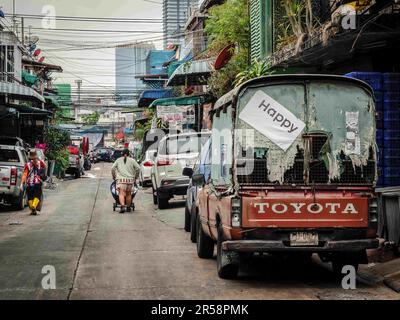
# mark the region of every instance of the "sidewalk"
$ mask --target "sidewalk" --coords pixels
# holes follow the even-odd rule
[[[359,271],[358,274],[360,278],[370,283],[380,284],[380,283],[385,285],[396,292],[400,294],[400,259],[394,255],[392,251],[388,250],[383,246],[383,241],[380,246],[377,250],[372,250],[368,253],[370,261],[373,261]]]

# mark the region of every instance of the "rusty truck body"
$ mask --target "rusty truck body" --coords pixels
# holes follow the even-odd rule
[[[197,235],[197,251],[200,258],[212,258],[215,243],[217,247],[217,266],[219,277],[232,278],[238,274],[240,259],[252,253],[290,253],[308,256],[317,252],[323,261],[332,262],[333,270],[340,273],[344,265],[352,265],[357,268],[359,263],[367,263],[366,249],[377,247],[378,242],[376,238],[377,210],[374,188],[377,178],[377,150],[375,132],[375,112],[373,92],[369,86],[361,81],[340,76],[320,75],[277,75],[250,80],[222,97],[217,101],[210,115],[213,125],[212,135],[211,175],[207,182],[199,173],[192,177],[194,183],[201,186],[196,203]]]

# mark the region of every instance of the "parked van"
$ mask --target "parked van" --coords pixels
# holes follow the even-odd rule
[[[375,138],[375,110],[373,92],[367,84],[358,80],[338,76],[320,75],[277,75],[250,80],[217,100],[211,116],[213,124],[211,178],[205,182],[203,174],[193,174],[192,181],[200,186],[196,203],[197,253],[200,258],[211,258],[217,243],[217,271],[221,278],[234,278],[239,270],[239,259],[253,253],[291,253],[307,256],[317,252],[322,260],[332,262],[334,272],[341,273],[343,265],[353,265],[356,269],[359,263],[367,263],[366,249],[376,248],[377,206],[374,189],[377,178],[377,150]]]

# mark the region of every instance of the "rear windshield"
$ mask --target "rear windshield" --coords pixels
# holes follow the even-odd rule
[[[209,135],[201,135],[197,136],[193,135],[186,136],[182,136],[174,137],[167,139],[166,143],[163,143],[160,152],[162,154],[171,155],[175,154],[192,153],[200,153],[203,146],[209,138]]]
[[[12,150],[0,149],[0,162],[6,162],[19,163],[20,161],[18,153],[16,150]]]

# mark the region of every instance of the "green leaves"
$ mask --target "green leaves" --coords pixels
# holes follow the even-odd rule
[[[64,171],[68,166],[68,150],[66,149],[69,145],[70,141],[70,135],[67,131],[52,127],[47,127],[44,134],[44,141],[46,144],[46,155],[49,160],[55,160],[60,166]]]
[[[233,82],[238,72],[239,72],[248,66],[248,54],[250,39],[249,21],[248,4],[248,0],[227,0],[224,4],[210,8],[209,17],[206,21],[205,31],[208,36],[208,46],[207,51],[210,56],[215,56],[224,48],[230,44],[234,44],[235,47],[233,56],[226,66],[212,74],[208,82],[210,91],[214,96],[219,97],[226,93],[233,88]]]
[[[100,115],[98,111],[94,111],[96,112],[90,114],[84,115],[81,116],[82,120],[85,124],[92,125],[98,124],[97,123],[100,117]]]
[[[237,74],[234,82],[236,87],[243,83],[251,79],[252,79],[273,74],[274,72],[270,70],[270,62],[267,60],[260,61],[254,60],[253,61],[249,68]]]

